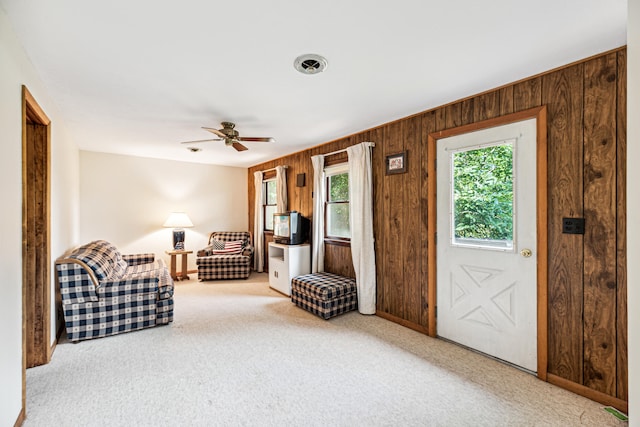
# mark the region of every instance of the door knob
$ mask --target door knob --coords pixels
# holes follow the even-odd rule
[[[526,248],[520,251],[520,255],[526,258],[527,258],[532,256],[532,251],[530,249]]]

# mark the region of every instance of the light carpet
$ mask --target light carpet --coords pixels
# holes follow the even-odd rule
[[[27,370],[27,426],[417,426],[616,426],[625,424],[602,410],[604,406],[542,381],[529,374],[450,343],[434,339],[378,317],[351,312],[326,321],[294,306],[289,299],[268,288],[267,274],[254,274],[246,281],[176,282],[174,324],[75,344],[63,340],[58,344],[50,364]]]

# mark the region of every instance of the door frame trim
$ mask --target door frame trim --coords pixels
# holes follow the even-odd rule
[[[26,86],[22,85],[22,251],[23,255],[22,270],[22,375],[22,410],[26,412],[26,376],[27,354],[26,335],[29,326],[26,321],[27,299],[28,293],[26,277],[27,262],[25,262],[27,234],[36,232],[36,230],[28,230],[26,220],[27,189],[30,184],[27,174],[27,123],[32,122],[46,127],[44,162],[44,173],[46,178],[44,199],[45,223],[44,235],[45,239],[44,252],[44,283],[41,290],[42,306],[37,308],[42,312],[42,328],[38,332],[44,335],[45,339],[39,352],[43,355],[47,364],[51,359],[53,348],[50,344],[51,324],[51,252],[50,248],[51,236],[50,218],[51,214],[51,121],[37,102]]]
[[[535,118],[536,122],[536,190],[537,256],[537,378],[547,381],[548,343],[548,323],[547,319],[548,303],[548,254],[547,233],[548,229],[547,172],[547,109],[544,105],[515,113],[457,127],[431,133],[428,135],[427,148],[428,163],[427,172],[428,199],[427,220],[429,232],[427,238],[428,256],[428,299],[429,303],[428,320],[429,337],[437,337],[437,321],[436,317],[437,307],[437,257],[436,253],[437,209],[436,203],[437,193],[436,152],[438,140],[445,138]]]

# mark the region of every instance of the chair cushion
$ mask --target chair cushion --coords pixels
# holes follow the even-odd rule
[[[247,265],[251,262],[251,258],[242,254],[223,254],[221,255],[215,255],[199,257],[196,260],[196,264],[199,266],[235,266],[233,265],[242,266]]]
[[[215,240],[222,241],[228,241],[241,240],[249,243],[250,239],[250,233],[245,231],[237,232],[239,231],[223,231],[219,232],[215,232],[211,234],[209,244]]]
[[[122,261],[122,256],[113,244],[103,240],[98,240],[89,243],[78,248],[74,254],[70,255],[70,258],[78,259],[88,265],[92,270],[98,280],[103,280],[118,274],[123,273],[123,267],[122,263],[125,263],[124,267],[126,270],[126,262]]]
[[[165,263],[163,259],[155,259],[154,262],[130,266],[126,269],[126,278],[134,280],[137,279],[148,278],[158,278],[158,285],[159,299],[165,299],[171,297],[174,291],[173,281],[171,278]]]

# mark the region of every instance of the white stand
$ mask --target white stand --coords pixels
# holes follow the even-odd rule
[[[292,245],[286,245],[270,242],[269,245],[269,283],[270,287],[283,294],[290,296],[291,292],[291,281],[293,277],[310,273],[310,244]]]

